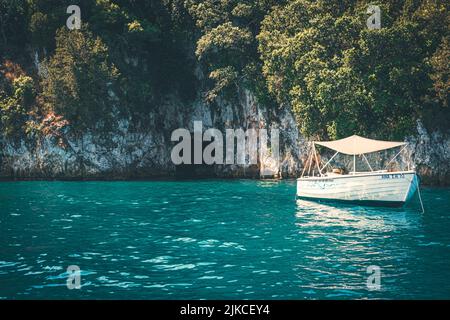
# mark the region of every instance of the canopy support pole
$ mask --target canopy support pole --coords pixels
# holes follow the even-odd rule
[[[339,154],[339,152],[336,152],[327,162],[320,170],[321,171],[330,163],[337,154]]]
[[[400,153],[408,146],[406,145],[405,145],[388,163],[385,167],[387,170],[387,165],[388,167],[390,163],[396,159],[399,154],[400,156]],[[408,165],[409,167],[409,164]]]
[[[311,168],[312,161],[313,155],[312,151],[313,152],[311,149],[310,153],[310,157],[308,171],[308,176],[310,176]]]
[[[305,163],[305,165],[302,172],[301,177],[301,178],[303,177],[306,170],[308,166],[309,160],[310,162],[311,153],[309,153],[307,159]]]
[[[356,156],[354,153],[353,158],[353,174],[355,174],[356,170]]]
[[[308,175],[309,177],[310,173],[312,158],[312,150],[310,150],[308,154],[308,156],[304,167],[302,173],[301,177],[303,177],[305,173],[307,168],[308,168]]]
[[[315,144],[313,142],[313,150],[315,158],[316,166],[318,170],[319,175],[322,176],[321,169],[320,171],[320,166],[318,160],[317,153],[315,148]]]
[[[361,155],[363,156],[371,171],[373,172],[373,170],[370,164],[364,154]]]

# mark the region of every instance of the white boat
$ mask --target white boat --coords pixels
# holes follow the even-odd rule
[[[402,146],[403,147],[389,163],[390,163],[404,150],[406,143],[402,142],[394,142],[369,139],[354,135],[340,140],[321,142],[313,142],[312,149],[301,176],[297,181],[297,198],[312,200],[328,200],[353,203],[365,205],[390,206],[401,206],[411,199],[418,188],[418,178],[414,170],[395,171],[381,170],[374,171],[369,163],[365,154]],[[331,172],[324,172],[338,153],[353,155],[353,171],[346,174],[341,170],[335,169]],[[317,144],[335,150],[335,154],[322,166],[318,157],[315,146]],[[370,171],[356,172],[356,156],[360,156],[366,161]],[[308,175],[304,175],[308,168]]]

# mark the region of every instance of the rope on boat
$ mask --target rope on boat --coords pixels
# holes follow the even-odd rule
[[[422,214],[426,212],[425,211],[421,195],[419,183],[419,178],[417,175],[415,179],[413,176],[413,179],[409,182],[414,183],[415,183],[417,188],[417,192],[422,211]]]
[[[421,196],[420,189],[418,181],[418,179],[414,179],[416,180],[416,184],[418,193],[419,199],[421,206],[422,210],[422,214],[425,213],[425,212]]]

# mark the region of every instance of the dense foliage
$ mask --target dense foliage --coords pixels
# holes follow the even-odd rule
[[[448,129],[450,121],[449,108],[449,2],[444,0],[363,1],[351,0],[162,0],[142,1],[128,0],[62,1],[40,0],[0,0],[0,130],[8,136],[30,132],[29,127],[42,128],[42,121],[52,114],[67,121],[74,130],[108,128],[110,118],[119,113],[141,121],[156,108],[167,95],[174,94],[188,103],[202,91],[205,102],[213,102],[219,96],[232,100],[240,88],[251,90],[261,103],[273,108],[284,106],[292,108],[300,128],[305,135],[323,138],[340,138],[354,133],[375,137],[402,138],[414,128],[418,118],[429,127]],[[80,5],[82,25],[81,30],[69,30],[66,26],[66,7],[72,4]],[[366,25],[368,4],[377,4],[381,9],[381,29],[370,30]]]
[[[367,135],[371,134],[400,137],[410,128],[414,128],[415,120],[428,114],[448,116],[448,56],[437,48],[444,46],[448,35],[448,12],[446,2],[432,1],[406,1],[400,6],[398,2],[380,1],[382,17],[381,29],[369,30],[366,24],[367,3],[355,1],[336,2],[334,6],[328,1],[292,1],[287,5],[274,8],[264,21],[259,35],[260,49],[269,90],[276,95],[279,102],[289,102],[298,117],[302,131],[308,135],[316,134],[332,138],[345,136],[353,132]],[[432,91],[433,79],[436,91]]]
[[[48,62],[45,70],[46,74],[42,82],[45,102],[49,109],[53,109],[57,113],[63,115],[68,121],[89,126],[94,125],[98,119],[109,115],[114,102],[108,95],[113,93],[112,87],[118,76],[118,70],[108,62],[108,49],[99,38],[94,38],[89,31],[77,30],[69,31],[64,28],[57,30],[55,53]]]

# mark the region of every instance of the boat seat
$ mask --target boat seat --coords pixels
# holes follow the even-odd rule
[[[334,168],[332,169],[332,173],[335,174],[344,175],[348,173],[346,169],[345,168],[341,168],[337,167],[339,168]]]

